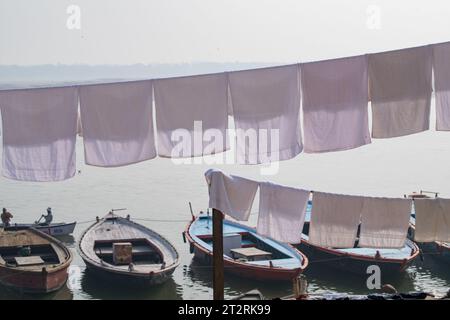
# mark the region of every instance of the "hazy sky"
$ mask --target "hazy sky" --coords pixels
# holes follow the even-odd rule
[[[0,64],[71,64],[75,63],[96,64],[174,63],[208,61],[219,62],[292,62],[316,60],[412,46],[450,40],[450,2],[441,0],[388,0],[384,1],[348,0],[313,0],[307,1],[291,0],[135,0],[0,0]],[[69,16],[67,9],[69,5],[77,5],[80,9],[81,28],[69,30],[66,25]]]

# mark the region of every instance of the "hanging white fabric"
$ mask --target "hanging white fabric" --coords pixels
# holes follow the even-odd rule
[[[372,113],[372,138],[388,138],[406,135],[428,130],[429,126],[430,105],[431,97],[432,54],[430,45],[416,48],[393,51],[369,55],[369,82]]]
[[[260,193],[259,212],[257,226],[257,232],[262,235],[272,238],[278,241],[289,243],[301,243],[301,232],[305,219],[306,209],[309,198],[310,191],[292,188],[278,185],[268,182],[263,182],[259,184],[260,188]]]
[[[412,200],[408,199],[369,198],[367,196],[364,200],[364,205],[361,217],[361,230],[360,234],[359,247],[378,248],[400,248],[404,247],[410,220]]]
[[[450,242],[450,199],[435,198],[437,199],[414,199],[415,217],[416,215],[415,224],[415,235],[414,240],[418,242],[433,242],[435,241]]]
[[[75,147],[77,127],[77,112],[78,102],[77,89],[72,87],[64,88],[29,89],[19,90],[13,90],[0,92],[0,105],[2,116],[3,138],[3,175],[11,179],[27,181],[58,181],[73,177],[76,171],[75,156]]]
[[[225,73],[164,79],[154,81],[156,118],[158,137],[158,155],[165,157],[192,157],[219,153],[227,150],[227,137],[228,117],[227,113],[228,103],[228,86],[227,77]]]
[[[371,142],[368,124],[368,75],[367,70],[368,63],[367,56],[360,56],[301,64],[304,141],[304,151],[309,153],[320,152],[337,151],[355,148]]]
[[[319,246],[337,248],[353,248],[356,240],[358,227],[364,202],[364,197],[342,195],[318,192],[314,192],[309,233],[309,242],[315,245]]]
[[[84,86],[80,87],[80,103],[81,121],[84,141],[85,157],[86,164],[104,167],[112,167],[128,165],[156,157],[156,152],[154,138],[152,114],[152,81],[134,81],[130,82]]]
[[[218,210],[225,214],[230,216],[237,220],[243,221],[247,221],[249,218],[254,198],[258,189],[258,182],[251,180],[231,175],[228,175],[218,170],[211,169],[205,172],[205,176],[209,189],[209,208],[213,208]]]
[[[294,157],[302,151],[299,117],[300,99],[299,77],[297,64],[279,67],[265,68],[245,71],[231,72],[229,76],[229,81],[234,119],[237,132],[237,159],[239,163],[252,164],[275,162],[279,160],[286,160]]]
[[[433,45],[433,60],[434,82],[435,92],[436,114],[436,130],[441,131],[450,131],[450,42],[446,43]]]

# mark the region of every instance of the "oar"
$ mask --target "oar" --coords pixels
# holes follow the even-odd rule
[[[193,222],[195,219],[195,217],[193,211],[191,202],[189,202],[190,211],[192,219]]]
[[[41,216],[36,222],[35,220],[35,224],[39,224],[39,223],[43,217],[41,214]]]

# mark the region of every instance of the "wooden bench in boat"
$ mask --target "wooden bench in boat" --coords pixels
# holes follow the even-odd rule
[[[44,260],[39,256],[26,256],[24,257],[16,257],[14,258],[16,262],[17,266],[25,266],[36,265],[40,265],[44,264]]]
[[[244,258],[250,261],[270,260],[272,255],[270,252],[264,251],[254,247],[249,247],[247,248],[240,248],[232,249],[230,250],[234,259],[243,258]]]
[[[135,255],[144,255],[156,252],[151,248],[147,246],[143,245],[141,246],[133,246],[132,249],[132,254]],[[108,247],[102,248],[97,247],[96,249],[95,247],[95,254],[105,256],[109,255],[113,256],[113,249],[112,247]]]

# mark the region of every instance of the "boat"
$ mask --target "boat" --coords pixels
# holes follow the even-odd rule
[[[383,274],[393,274],[404,271],[420,253],[418,246],[410,239],[406,239],[404,247],[399,249],[377,248],[370,248],[358,247],[356,240],[354,248],[333,248],[318,246],[309,242],[309,231],[312,203],[310,200],[308,203],[304,227],[302,233],[302,240],[300,244],[295,244],[296,247],[307,255],[311,263],[316,262],[322,262],[331,267],[350,272],[354,274],[367,275],[368,266],[377,265]]]
[[[30,228],[33,228],[52,236],[63,236],[72,234],[75,228],[77,222],[67,223],[53,223],[49,224],[41,223],[26,224],[14,223],[3,229],[13,231],[22,230]],[[3,228],[3,224],[0,224],[0,228]]]
[[[80,239],[78,247],[79,252],[89,271],[104,279],[136,286],[150,286],[160,284],[169,279],[179,263],[179,254],[171,243],[158,233],[132,221],[129,214],[126,218],[116,215],[112,210],[102,219],[97,218],[95,223],[85,230]]]
[[[0,230],[0,283],[5,286],[27,293],[48,293],[53,292],[61,288],[66,282],[68,276],[67,270],[72,260],[72,256],[71,251],[64,246],[60,241],[40,231],[32,228],[16,231],[6,230]]]
[[[304,271],[308,264],[308,258],[301,252],[297,250],[292,246],[257,234],[255,229],[226,219],[223,219],[223,230],[224,268],[225,272],[239,276],[259,280],[273,280],[286,281],[291,280]],[[194,255],[195,259],[204,264],[211,264],[213,255],[212,244],[212,217],[207,213],[200,213],[197,217],[193,217],[183,234],[184,239],[188,241],[190,245],[190,250]]]
[[[421,242],[416,242],[421,251],[422,256],[431,257],[442,262],[450,264],[450,243],[438,241],[425,243]],[[414,192],[408,195],[408,198],[415,199],[432,198],[426,193],[434,193],[436,198],[439,193],[426,191],[421,191],[419,192]],[[410,226],[408,234],[408,238],[414,241],[415,227],[415,213],[413,209],[410,220]]]

